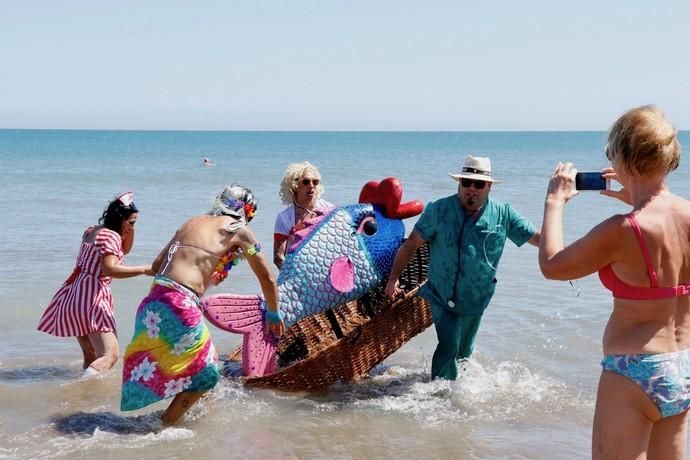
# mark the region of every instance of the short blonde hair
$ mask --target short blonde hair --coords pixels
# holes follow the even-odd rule
[[[309,173],[321,182],[314,189],[317,200],[324,192],[324,188],[321,181],[321,175],[318,169],[308,161],[299,163],[293,163],[288,166],[282,179],[279,194],[283,203],[286,204],[291,204],[295,202],[296,192],[299,186],[299,182],[305,173]]]
[[[645,105],[631,110],[625,113],[614,123],[609,132],[606,154],[607,158],[612,161],[616,158],[632,175],[666,174],[678,168],[681,154],[681,147],[677,137],[677,130],[668,120],[662,111],[657,106]]]

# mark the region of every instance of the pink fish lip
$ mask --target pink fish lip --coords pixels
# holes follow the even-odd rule
[[[335,290],[341,293],[350,293],[354,288],[354,280],[355,276],[353,262],[346,256],[341,256],[332,263],[329,270],[329,283]]]

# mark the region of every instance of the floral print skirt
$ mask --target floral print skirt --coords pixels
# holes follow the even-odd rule
[[[138,409],[167,398],[173,397],[183,391],[206,391],[212,389],[220,378],[217,353],[211,341],[209,331],[202,318],[199,298],[193,291],[166,277],[160,275],[155,278],[149,295],[143,299],[137,310],[133,339],[126,349],[123,368],[123,380],[121,398],[121,410],[125,411]]]

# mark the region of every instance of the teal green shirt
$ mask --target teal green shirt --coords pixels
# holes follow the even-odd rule
[[[466,216],[461,207],[457,193],[428,204],[413,229],[426,241],[430,244],[429,282],[422,288],[420,294],[432,302],[442,305],[462,316],[482,314],[488,305],[495,291],[497,281],[495,275],[507,238],[514,242],[517,246],[521,246],[536,233],[536,228],[507,203],[490,198],[477,216]]]

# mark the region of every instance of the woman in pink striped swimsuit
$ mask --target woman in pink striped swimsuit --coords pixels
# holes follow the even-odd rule
[[[129,192],[119,196],[109,204],[99,221],[99,226],[90,226],[85,230],[74,270],[54,296],[40,320],[38,330],[60,337],[76,337],[83,354],[84,377],[93,376],[111,368],[118,359],[118,344],[114,314],[114,306],[110,285],[112,278],[127,278],[140,275],[152,275],[151,266],[124,266],[124,257],[132,248],[134,237],[134,227],[139,212],[133,201],[133,193]]]

